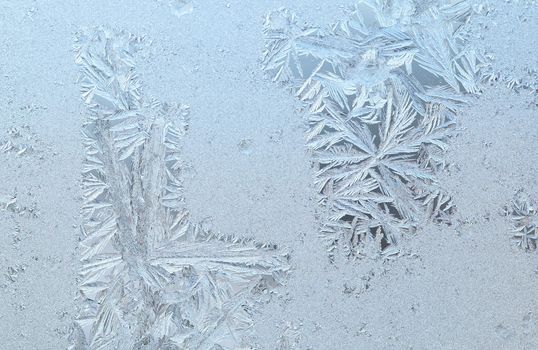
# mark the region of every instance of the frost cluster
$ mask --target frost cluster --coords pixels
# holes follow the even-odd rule
[[[249,349],[248,332],[252,325],[250,315],[260,293],[269,291],[284,281],[288,268],[288,256],[274,246],[212,232],[202,225],[191,220],[185,205],[181,178],[183,166],[181,144],[187,128],[187,107],[180,105],[168,105],[144,98],[133,55],[143,40],[128,33],[100,28],[88,35],[80,35],[77,41],[76,62],[80,69],[80,83],[82,96],[88,110],[87,119],[83,126],[85,157],[83,172],[83,193],[80,286],[81,308],[71,334],[72,350],[123,349]]]
[[[450,196],[441,189],[436,176],[446,166],[443,157],[458,108],[467,101],[468,95],[479,93],[485,59],[477,52],[467,47],[463,27],[472,12],[471,6],[464,0],[416,15],[413,3],[406,1],[361,0],[350,12],[348,17],[325,29],[301,23],[289,9],[281,9],[266,15],[264,28],[265,42],[263,65],[267,74],[272,80],[290,88],[308,107],[306,138],[317,170],[315,180],[323,210],[321,234],[328,242],[330,251],[340,246],[350,256],[374,256],[396,254],[398,242],[402,236],[412,234],[425,220],[448,221],[453,205]]]

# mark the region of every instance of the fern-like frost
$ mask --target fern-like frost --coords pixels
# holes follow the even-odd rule
[[[538,203],[522,191],[518,191],[514,197],[509,208],[507,208],[507,214],[509,214],[512,225],[511,234],[511,238],[515,245],[526,251],[534,251],[537,249],[538,237]]]
[[[397,253],[397,244],[402,236],[412,233],[426,220],[448,221],[453,207],[450,197],[441,190],[435,175],[444,168],[443,153],[453,125],[457,108],[466,101],[467,95],[478,93],[485,60],[476,52],[468,48],[460,28],[467,20],[472,8],[464,1],[440,8],[434,8],[415,20],[413,5],[407,1],[394,1],[390,6],[380,0],[363,0],[358,3],[348,17],[327,29],[301,25],[289,9],[281,9],[267,15],[264,28],[265,44],[263,67],[272,80],[291,88],[299,99],[309,107],[307,140],[317,166],[316,181],[324,214],[321,232],[332,250],[340,243],[350,256],[371,255],[363,245],[378,246],[373,250],[384,254]]]
[[[83,303],[72,334],[72,349],[248,349],[247,336],[252,323],[248,312],[256,303],[258,293],[282,284],[288,269],[287,255],[273,246],[211,232],[191,220],[185,207],[181,177],[183,167],[181,144],[187,128],[186,106],[163,104],[143,97],[140,81],[136,73],[133,55],[143,40],[130,34],[100,28],[89,35],[80,35],[77,41],[76,62],[81,72],[80,82],[82,95],[89,112],[82,130],[86,155],[83,172],[84,205],[81,244],[80,297]]]

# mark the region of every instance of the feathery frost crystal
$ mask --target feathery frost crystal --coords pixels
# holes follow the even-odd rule
[[[248,313],[258,301],[257,294],[282,284],[288,269],[288,257],[273,246],[214,233],[191,221],[183,197],[181,175],[183,167],[181,145],[187,126],[185,106],[164,104],[143,98],[141,84],[136,73],[133,55],[143,40],[128,33],[98,29],[88,36],[80,35],[77,41],[76,62],[81,71],[80,83],[83,99],[89,111],[83,130],[85,153],[83,176],[84,199],[82,232],[80,297],[83,301],[71,337],[73,349],[249,349],[247,342],[251,321]]]
[[[518,191],[512,200],[511,207],[506,210],[509,215],[513,226],[511,232],[513,242],[519,247],[527,251],[535,251],[537,247],[538,235],[538,210],[537,203],[522,191]]]
[[[451,199],[439,186],[435,175],[444,168],[443,153],[453,125],[457,108],[466,101],[466,95],[478,93],[482,67],[485,61],[481,55],[466,47],[465,36],[461,30],[471,12],[471,6],[464,1],[431,10],[417,17],[411,1],[398,1],[364,0],[358,2],[347,18],[326,29],[300,24],[293,12],[283,8],[267,15],[264,28],[265,44],[263,63],[265,71],[274,81],[289,87],[309,107],[307,141],[317,166],[316,183],[323,211],[321,235],[328,240],[330,252],[340,245],[351,256],[374,256],[396,254],[398,241],[404,235],[413,233],[424,220],[448,221],[453,207]]]

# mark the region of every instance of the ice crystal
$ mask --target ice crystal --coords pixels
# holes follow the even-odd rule
[[[37,144],[41,144],[41,142],[36,134],[32,133],[28,125],[24,125],[21,127],[14,126],[8,129],[6,140],[0,140],[0,153],[13,153],[19,156],[28,154],[36,151]]]
[[[522,191],[518,191],[512,200],[511,207],[506,210],[509,215],[513,226],[511,232],[513,242],[519,247],[527,251],[533,251],[537,249],[538,231],[538,208],[536,202]]]
[[[298,326],[291,322],[287,322],[286,326],[282,334],[277,341],[277,345],[276,350],[292,350],[297,349],[301,339],[301,333],[300,329],[301,325]]]
[[[507,75],[497,71],[490,70],[487,74],[487,78],[488,82],[492,84],[499,81],[503,83],[510,89],[515,91],[516,93],[525,92],[532,96],[532,94],[537,95],[538,93],[538,70],[534,68],[526,68],[523,75],[518,77],[511,75]]]
[[[264,27],[265,43],[263,67],[272,80],[289,87],[309,107],[307,140],[317,166],[316,183],[324,213],[321,235],[327,239],[331,250],[340,244],[351,255],[362,255],[361,247],[366,245],[386,254],[397,253],[397,243],[402,236],[414,232],[424,219],[447,220],[453,208],[451,198],[440,189],[436,174],[444,168],[443,153],[453,125],[457,108],[466,101],[466,95],[478,92],[482,77],[480,73],[484,60],[482,55],[466,47],[465,36],[460,29],[472,10],[465,1],[439,8],[432,8],[415,20],[412,3],[405,1],[393,1],[390,6],[380,0],[362,0],[354,7],[347,18],[326,29],[300,24],[294,13],[286,8],[267,14]]]
[[[15,208],[16,206],[17,199],[16,196],[5,194],[0,194],[0,210],[8,210],[11,208]]]
[[[83,172],[84,203],[82,224],[80,297],[83,302],[71,336],[73,349],[249,349],[246,338],[252,323],[248,313],[257,302],[257,294],[282,284],[288,269],[287,255],[274,246],[213,232],[191,220],[185,206],[182,188],[182,160],[181,145],[187,126],[186,109],[180,105],[163,104],[144,99],[133,56],[142,39],[127,33],[100,28],[89,35],[80,35],[77,40],[76,62],[81,72],[80,84],[83,99],[89,111],[83,130],[85,157]]]

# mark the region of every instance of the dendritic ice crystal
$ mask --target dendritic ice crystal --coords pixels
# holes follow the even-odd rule
[[[250,349],[248,338],[252,324],[250,313],[260,301],[259,295],[283,283],[288,271],[288,255],[275,246],[212,232],[191,220],[185,206],[181,180],[183,167],[181,145],[187,126],[185,106],[160,103],[143,97],[141,83],[136,72],[133,54],[144,40],[128,33],[99,28],[88,35],[78,35],[75,60],[81,71],[80,84],[83,99],[89,111],[83,127],[85,154],[83,173],[84,202],[81,245],[80,298],[82,302],[71,336],[71,349],[209,349]]]
[[[538,237],[538,203],[522,191],[518,191],[511,202],[511,206],[506,210],[510,217],[512,225],[511,234],[513,242],[519,247],[527,251],[534,251],[537,249]]]
[[[293,12],[287,9],[280,9],[267,15],[264,24],[265,45],[263,64],[265,71],[274,81],[290,88],[309,107],[307,141],[317,168],[315,180],[323,210],[321,234],[328,242],[330,252],[339,246],[350,256],[390,255],[398,252],[397,244],[401,237],[413,233],[425,220],[448,221],[453,207],[450,196],[442,191],[436,176],[445,166],[443,156],[458,107],[467,102],[469,95],[479,92],[485,58],[467,46],[463,27],[472,12],[471,6],[464,0],[416,15],[413,3],[406,1],[363,0],[358,2],[347,18],[326,29],[300,23]]]

